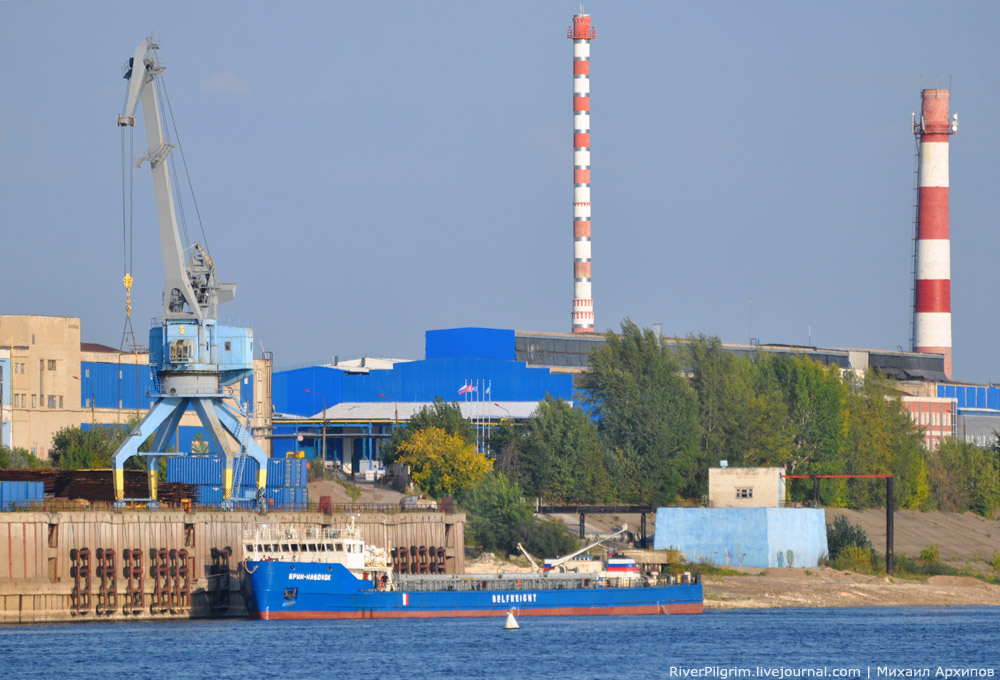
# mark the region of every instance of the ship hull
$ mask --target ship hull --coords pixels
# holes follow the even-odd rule
[[[513,608],[519,616],[653,615],[658,614],[698,614],[703,612],[703,597],[701,584],[623,587],[597,587],[594,580],[588,579],[589,587],[566,587],[569,583],[554,579],[519,579],[517,574],[484,576],[481,588],[478,576],[465,576],[453,581],[411,578],[408,584],[417,588],[386,591],[376,590],[372,581],[359,579],[340,565],[287,562],[247,562],[243,577],[246,598],[252,617],[268,620],[297,619],[353,619],[479,617],[502,616]]]

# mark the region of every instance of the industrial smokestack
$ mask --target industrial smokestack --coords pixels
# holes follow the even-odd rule
[[[594,333],[594,313],[591,286],[591,227],[590,158],[590,41],[596,37],[596,31],[591,25],[590,15],[581,13],[573,17],[573,24],[568,30],[568,37],[573,40],[574,72],[573,87],[574,139],[574,295],[572,311],[572,333]]]
[[[912,128],[919,144],[918,177],[918,205],[915,244],[913,331],[912,347],[914,352],[943,353],[946,378],[952,379],[952,343],[950,293],[949,161],[949,136],[958,130],[958,117],[949,120],[950,90],[926,89],[922,91],[922,106],[919,120],[914,116]]]

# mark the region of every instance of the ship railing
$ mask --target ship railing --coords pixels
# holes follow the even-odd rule
[[[440,575],[436,576],[424,575],[414,578],[403,575],[396,575],[397,587],[401,590],[413,592],[422,591],[515,591],[605,588],[624,587],[616,578],[603,578],[595,574],[552,575],[532,573],[509,573],[507,574],[482,574]],[[633,587],[644,585],[639,580],[635,580]]]
[[[313,527],[306,527],[287,525],[260,524],[245,528],[243,537],[245,541],[260,542],[303,541],[318,541],[352,539],[357,538],[356,532],[352,532],[346,529],[340,529]]]

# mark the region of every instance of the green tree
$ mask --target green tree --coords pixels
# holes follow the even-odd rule
[[[519,541],[532,554],[540,557],[557,556],[571,552],[578,544],[561,522],[552,522],[535,519],[531,509],[525,504],[521,486],[502,473],[492,472],[469,490],[462,498],[463,509],[467,511],[466,538],[467,543],[480,546],[486,550],[502,551],[507,554],[516,554]]]
[[[7,469],[39,469],[51,467],[50,461],[44,461],[38,458],[25,449],[21,448],[15,448],[11,449],[4,446],[0,445],[0,468]]]
[[[681,375],[679,362],[667,345],[649,329],[642,331],[630,319],[622,322],[620,335],[608,331],[605,343],[592,351],[589,367],[578,378],[577,385],[581,390],[581,401],[589,407],[598,424],[599,434],[609,451],[617,452],[622,463],[618,472],[638,475],[634,478],[616,480],[623,501],[666,503],[676,499],[680,494],[699,495],[705,493],[697,463],[698,441],[698,407],[696,394],[686,379]]]
[[[603,448],[595,424],[582,408],[575,408],[564,400],[546,395],[527,424],[525,434],[517,443],[520,468],[523,473],[525,490],[529,495],[542,496],[554,501],[569,502],[607,501],[611,487],[610,478],[604,466]]]
[[[869,371],[863,381],[851,381],[847,393],[848,433],[845,439],[843,472],[850,474],[892,474],[894,478],[894,502],[897,507],[916,509],[929,509],[933,503],[928,482],[922,434],[902,408],[901,402],[892,382],[876,371]],[[880,479],[871,481],[853,480],[847,484],[845,494],[846,506],[855,508],[883,507],[885,502],[884,482]]]
[[[954,439],[943,439],[936,451],[929,455],[928,473],[931,486],[940,508],[945,511],[960,512],[972,511],[991,519],[993,512],[1000,504],[1000,481],[996,454],[973,444]]]
[[[873,552],[873,546],[861,526],[856,524],[852,525],[845,515],[837,515],[833,523],[827,525],[827,533],[829,556],[831,560],[836,559],[844,549],[850,546],[866,551]]]
[[[835,474],[843,472],[844,464],[843,452],[848,431],[847,390],[836,366],[825,366],[809,358],[785,354],[770,354],[759,358],[761,369],[771,372],[783,396],[786,406],[792,435],[791,448],[786,468],[789,473],[802,474]],[[821,487],[823,503],[838,507],[845,503],[846,484],[841,481],[828,482]],[[798,499],[811,497],[811,484],[796,483],[792,487],[791,496]]]
[[[462,415],[460,407],[456,402],[447,403],[438,395],[433,404],[420,409],[405,426],[395,428],[387,442],[381,446],[381,456],[384,463],[389,464],[395,462],[399,456],[401,447],[406,443],[418,432],[431,427],[436,427],[471,444],[477,440],[474,428],[470,421]]]
[[[476,485],[470,488],[461,499],[463,508],[468,512],[469,518],[466,527],[466,539],[468,543],[480,546],[486,550],[501,550],[509,554],[515,552],[519,536],[518,528],[533,517],[532,511],[524,504],[522,490],[519,484],[502,473],[495,472],[488,475]]]
[[[412,481],[426,493],[436,498],[447,496],[459,496],[484,478],[492,470],[493,461],[477,452],[474,444],[463,441],[460,437],[448,433],[437,427],[429,427],[417,431],[399,449],[398,462],[410,466]]]
[[[133,414],[125,425],[99,425],[86,429],[79,427],[69,427],[59,430],[53,437],[53,447],[51,458],[54,467],[65,470],[80,469],[101,469],[110,468],[112,464],[112,455],[126,438],[131,436],[139,422],[139,417]],[[124,469],[146,470],[147,458],[142,456],[133,456],[126,461]],[[152,440],[152,434],[138,448],[139,452],[149,452]],[[161,478],[165,475],[165,461],[161,458],[158,470]]]

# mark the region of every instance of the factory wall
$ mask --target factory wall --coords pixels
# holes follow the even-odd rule
[[[509,361],[515,361],[515,332],[511,330],[469,327],[452,329],[430,330],[425,333],[425,359],[460,358],[476,358]]]
[[[673,549],[682,553],[687,561],[695,563],[705,561],[717,566],[777,567],[815,567],[828,552],[824,510],[789,508],[659,508],[657,512],[654,548],[658,550]]]
[[[538,401],[548,394],[568,400],[573,400],[573,378],[567,374],[554,374],[543,368],[529,368],[522,362],[454,357],[397,363],[391,370],[378,370],[357,374],[322,366],[311,367],[275,373],[273,377],[273,398],[275,410],[281,413],[309,416],[322,412],[324,396],[328,407],[343,402],[383,402],[388,399],[400,402],[430,402],[439,396],[448,401],[459,400],[458,391],[466,381],[479,381],[481,386],[490,385],[490,393],[485,399],[496,401]]]

